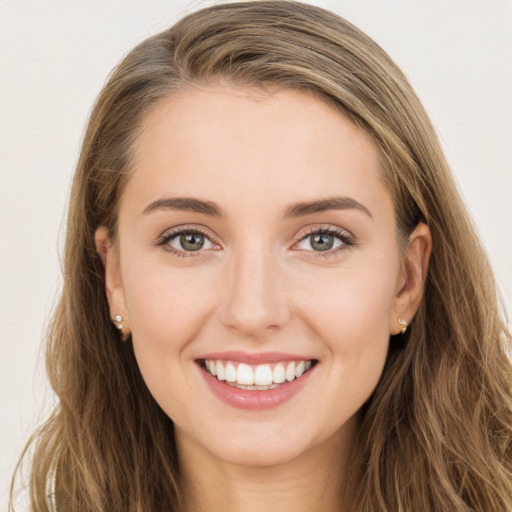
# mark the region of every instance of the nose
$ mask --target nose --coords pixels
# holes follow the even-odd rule
[[[220,315],[222,323],[229,328],[237,331],[248,337],[262,339],[271,331],[282,327],[290,318],[289,306],[284,293],[282,271],[278,264],[265,248],[253,249],[249,251],[240,251],[228,264],[227,276],[220,307]]]

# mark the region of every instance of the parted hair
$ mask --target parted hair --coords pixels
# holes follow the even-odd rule
[[[98,97],[90,116],[72,186],[63,263],[64,285],[47,334],[46,364],[49,380],[59,402],[48,420],[37,430],[24,453],[31,467],[27,480],[32,512],[55,510],[62,512],[145,512],[187,510],[180,491],[180,473],[171,420],[157,405],[141,377],[130,341],[122,343],[111,320],[104,289],[104,271],[95,247],[95,229],[104,225],[115,240],[118,202],[132,170],[134,145],[143,119],[160,102],[181,91],[221,81],[264,88],[268,85],[305,91],[328,103],[364,131],[380,149],[382,176],[394,200],[399,243],[403,247],[418,221],[425,222],[432,232],[433,248],[422,302],[405,336],[390,337],[388,358],[379,383],[362,411],[358,448],[351,461],[359,477],[350,483],[357,512],[510,512],[512,508],[512,421],[511,364],[507,356],[511,339],[502,316],[493,273],[453,179],[430,120],[403,73],[375,42],[343,18],[321,8],[290,1],[256,1],[216,5],[189,14],[169,29],[145,40],[130,52],[113,71]]]

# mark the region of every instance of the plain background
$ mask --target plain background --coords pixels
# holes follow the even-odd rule
[[[169,0],[0,0],[0,423],[0,510],[6,507],[8,482],[17,457],[32,430],[54,401],[45,380],[41,346],[42,335],[61,283],[59,258],[63,237],[63,221],[69,187],[89,109],[111,69],[136,43],[173,23],[178,17],[210,3]],[[465,200],[492,259],[507,309],[512,310],[512,0],[432,0],[426,1],[388,0],[318,0],[311,2],[332,10],[358,25],[390,53],[409,78],[433,119]]]

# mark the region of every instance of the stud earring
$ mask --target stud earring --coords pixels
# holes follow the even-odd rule
[[[123,331],[123,330],[125,326],[123,322],[123,318],[122,315],[118,314],[114,316],[113,321],[113,322],[115,326],[120,332],[121,337],[122,341],[127,341],[129,337],[130,333],[129,331],[127,332]]]
[[[122,315],[118,314],[113,318],[114,325],[115,325],[117,329],[122,330],[124,326],[122,322],[123,322],[123,318]]]
[[[406,332],[408,325],[408,323],[404,320],[400,318],[397,319],[397,320],[399,324],[403,326],[401,330],[401,334],[404,334]]]

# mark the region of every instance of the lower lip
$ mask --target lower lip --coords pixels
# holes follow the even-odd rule
[[[302,389],[309,379],[311,373],[317,365],[315,365],[302,375],[291,382],[284,383],[273,389],[265,390],[246,390],[237,388],[220,381],[209,373],[200,365],[201,374],[212,391],[221,401],[233,407],[241,409],[258,410],[268,409],[276,407],[288,401]]]

